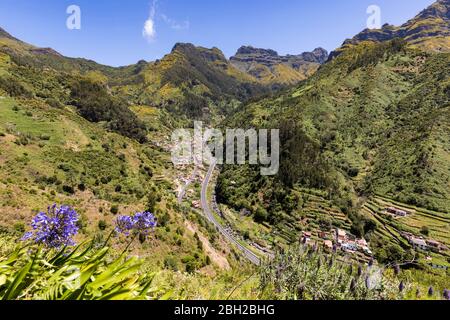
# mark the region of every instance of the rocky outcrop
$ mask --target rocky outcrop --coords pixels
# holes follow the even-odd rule
[[[341,48],[331,53],[330,59],[336,57],[344,49],[348,47],[364,41],[369,41],[380,42],[392,40],[396,38],[402,38],[407,41],[410,45],[429,51],[450,52],[450,0],[438,0],[415,17],[399,27],[387,24],[383,25],[381,29],[366,29],[351,39],[346,40]]]
[[[172,53],[177,52],[177,51],[183,54],[188,56],[195,55],[201,56],[205,60],[209,62],[214,62],[218,61],[227,63],[228,61],[223,53],[220,49],[216,48],[209,49],[201,47],[197,47],[190,43],[177,43],[172,50]]]
[[[276,51],[269,49],[254,48],[250,46],[243,46],[237,51],[236,55],[230,58],[230,61],[240,69],[248,67],[248,64],[257,63],[269,67],[273,67],[274,65],[283,64],[287,65],[297,70],[302,64],[313,63],[322,64],[328,59],[328,53],[325,49],[319,48],[316,49],[312,52],[307,52],[297,55],[292,55],[280,56]]]
[[[280,56],[275,50],[256,48],[249,46],[244,46],[239,48],[236,54],[230,58],[231,63],[238,69],[247,73],[259,80],[266,83],[271,83],[277,85],[282,85],[293,84],[305,79],[317,70],[320,65],[327,61],[328,57],[328,53],[325,49],[317,48],[311,52],[307,52],[297,55],[292,55]]]
[[[60,53],[55,50],[51,48],[36,48],[31,50],[31,53],[35,54],[46,55],[51,55],[56,56],[63,57]]]

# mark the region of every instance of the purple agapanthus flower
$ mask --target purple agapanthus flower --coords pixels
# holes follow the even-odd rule
[[[25,233],[22,239],[23,241],[31,240],[36,243],[43,244],[49,248],[59,248],[63,246],[71,246],[75,245],[73,238],[78,232],[78,228],[77,224],[78,220],[78,216],[74,209],[67,206],[62,206],[58,208],[56,204],[49,207],[47,213],[39,212],[33,219],[31,224],[33,231]]]
[[[446,300],[450,300],[450,291],[449,289],[445,289],[444,292],[444,294],[443,295]]]
[[[134,226],[134,230],[140,235],[146,237],[147,237],[150,232],[151,231],[156,227],[157,223],[156,219],[152,213],[148,212],[137,212],[133,217]]]
[[[149,212],[138,212],[131,216],[121,216],[117,218],[116,225],[116,230],[117,232],[128,236],[131,233],[133,233],[140,236],[147,237],[151,231],[155,228],[157,224],[157,220],[153,214]]]
[[[124,235],[129,235],[129,234],[133,228],[134,225],[133,220],[131,216],[119,216],[117,219],[116,224],[116,226],[115,230],[119,233],[126,234]]]

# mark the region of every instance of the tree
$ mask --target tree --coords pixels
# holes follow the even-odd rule
[[[426,236],[429,236],[430,232],[428,227],[427,226],[423,226],[421,229],[420,233]]]

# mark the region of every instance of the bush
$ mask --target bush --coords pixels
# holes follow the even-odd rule
[[[0,88],[1,88],[7,92],[10,96],[15,97],[23,97],[30,98],[33,96],[32,92],[27,89],[19,80],[14,77],[0,77]]]
[[[187,256],[182,259],[182,263],[185,264],[185,268],[186,272],[191,273],[195,272],[198,266],[197,267],[197,262],[195,257],[191,256]]]
[[[273,260],[264,261],[259,271],[261,290],[267,294],[266,299],[297,300],[381,300],[402,298],[402,293],[399,289],[400,280],[393,277],[389,278],[382,273],[378,273],[376,268],[368,268],[362,265],[355,267],[352,262],[334,254],[329,255],[317,249],[297,244],[286,249],[276,252]],[[360,268],[360,275],[356,272]],[[370,281],[371,277],[377,281]]]
[[[18,222],[14,224],[14,230],[20,233],[24,233],[25,231],[25,226],[23,222]]]
[[[112,205],[110,209],[110,212],[115,215],[117,215],[119,211],[119,207],[116,205]]]
[[[107,225],[106,221],[102,220],[101,219],[98,223],[98,228],[102,231],[106,230],[107,226]]]
[[[49,141],[51,139],[50,135],[42,134],[38,137],[42,140],[47,141]]]
[[[176,272],[177,270],[178,272],[178,264],[175,258],[171,256],[167,256],[169,257],[165,257],[164,262],[164,266],[165,268]]]
[[[64,185],[62,188],[63,191],[68,194],[73,195],[75,192],[74,188],[72,186]]]
[[[61,109],[65,106],[59,101],[53,98],[48,98],[47,100],[46,98],[46,103],[52,107],[54,108]]]
[[[426,236],[429,236],[430,232],[429,228],[427,226],[423,226],[420,231],[420,233]]]
[[[268,217],[268,213],[264,208],[258,207],[255,213],[254,218],[255,221],[261,223],[267,221]]]

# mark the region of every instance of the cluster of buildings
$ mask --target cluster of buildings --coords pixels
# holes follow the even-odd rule
[[[372,256],[372,252],[369,248],[367,241],[363,238],[357,238],[351,234],[348,233],[344,230],[340,229],[336,229],[335,236],[336,242],[340,248],[344,251],[353,253],[358,251],[370,256]]]
[[[406,238],[413,248],[418,249],[424,251],[429,251],[438,252],[447,251],[448,249],[446,246],[439,242],[431,239],[424,239],[426,238],[420,236],[416,236],[410,233],[404,232],[403,231],[402,236]]]
[[[362,238],[360,239],[348,233],[344,230],[340,229],[336,229],[335,232],[330,234],[322,231],[318,233],[318,237],[323,240],[323,247],[327,250],[331,251],[332,250],[334,251],[339,249],[345,252],[352,253],[360,252],[367,255],[372,256],[372,253],[370,249],[366,240]],[[303,232],[301,240],[303,244],[312,244],[312,232]]]

